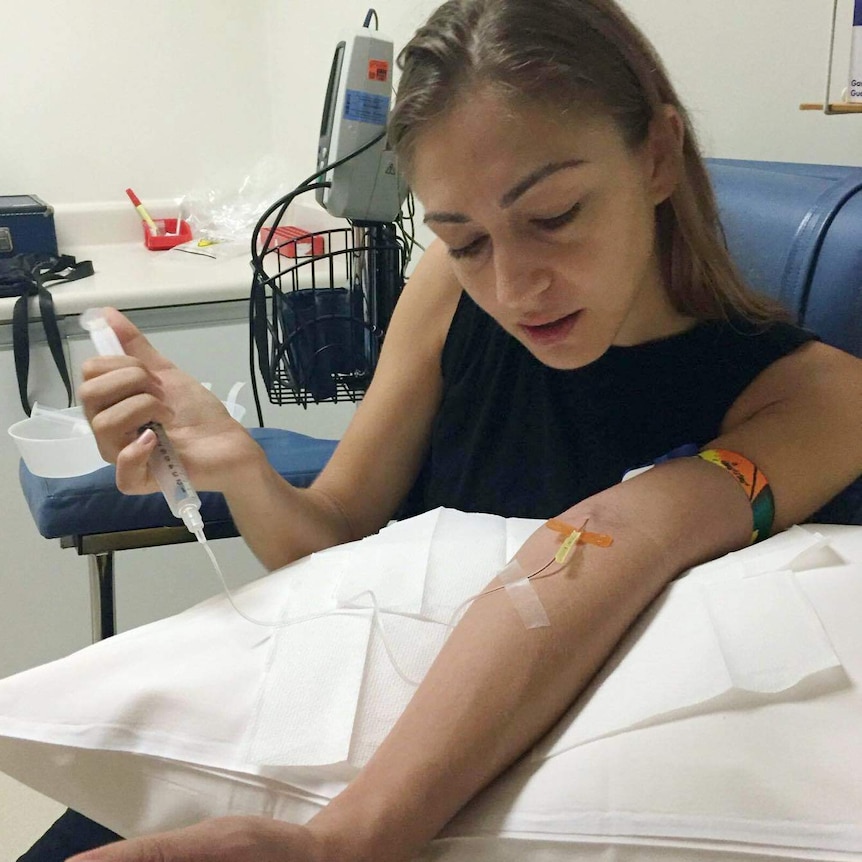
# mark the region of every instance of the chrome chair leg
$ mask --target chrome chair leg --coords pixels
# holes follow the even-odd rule
[[[112,551],[88,555],[88,562],[90,578],[92,637],[94,642],[113,636],[116,631],[116,612],[114,574],[114,555]]]

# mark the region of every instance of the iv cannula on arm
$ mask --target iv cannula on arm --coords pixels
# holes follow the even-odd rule
[[[205,542],[203,523],[200,513],[201,502],[190,481],[161,423],[151,422],[143,426],[141,430],[152,429],[157,439],[156,447],[149,458],[148,465],[158,484],[172,513],[183,521],[188,530],[201,542]],[[101,308],[89,308],[80,316],[80,324],[89,334],[97,353],[104,356],[126,355],[116,334],[108,323]]]

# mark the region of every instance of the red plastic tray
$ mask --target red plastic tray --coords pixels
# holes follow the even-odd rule
[[[143,227],[145,246],[151,250],[167,250],[192,239],[192,233],[190,225],[184,220],[180,222],[179,234],[175,233],[177,225],[177,218],[153,219],[160,231],[159,235],[153,235],[146,223],[142,223]]]
[[[312,233],[298,227],[286,225],[276,227],[273,231],[268,227],[261,228],[259,235],[259,244],[262,251],[270,233],[274,232],[275,239],[269,248],[276,250],[279,255],[290,258],[297,258],[322,256],[325,252],[325,239],[323,235]]]

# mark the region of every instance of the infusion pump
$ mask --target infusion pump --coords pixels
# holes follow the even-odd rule
[[[359,154],[319,177],[319,181],[331,183],[329,187],[317,189],[316,199],[331,215],[360,221],[391,222],[398,216],[407,191],[406,186],[397,171],[393,152],[386,147],[385,132],[391,103],[394,62],[393,43],[378,32],[365,28],[339,42],[334,53],[324,104],[317,158],[318,170],[345,158],[376,138],[381,138]]]

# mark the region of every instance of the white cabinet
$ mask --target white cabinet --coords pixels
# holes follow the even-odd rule
[[[18,396],[12,344],[11,324],[0,324],[0,485],[0,644],[0,676],[58,657],[90,643],[90,625],[87,564],[73,552],[62,550],[58,541],[47,541],[39,535],[21,490],[18,477],[19,459],[15,444],[5,431],[11,424],[25,418]],[[31,326],[31,397],[50,405],[65,406],[65,393],[46,346],[39,326]]]
[[[86,559],[37,534],[18,481],[18,457],[13,442],[4,432],[0,446],[0,500],[2,507],[0,582],[0,677],[52,659],[89,644],[90,638],[89,576]],[[154,346],[198,379],[212,383],[214,392],[224,398],[235,381],[249,381],[247,302],[234,301],[131,311],[128,316],[148,335]],[[121,631],[178,611],[222,589],[202,549],[193,544],[117,552],[116,556],[117,625]],[[268,403],[263,392],[265,424],[322,437],[340,437],[356,408],[351,404],[276,407]],[[9,324],[0,324],[0,423],[4,429],[23,416],[17,395]],[[62,406],[65,395],[37,327],[33,327],[32,395],[50,406]],[[264,571],[239,538],[212,543],[229,583],[238,585],[260,575]],[[61,321],[72,373],[77,377],[82,360],[94,352],[73,316]],[[245,425],[257,425],[250,386],[244,386],[239,400],[247,409]]]

